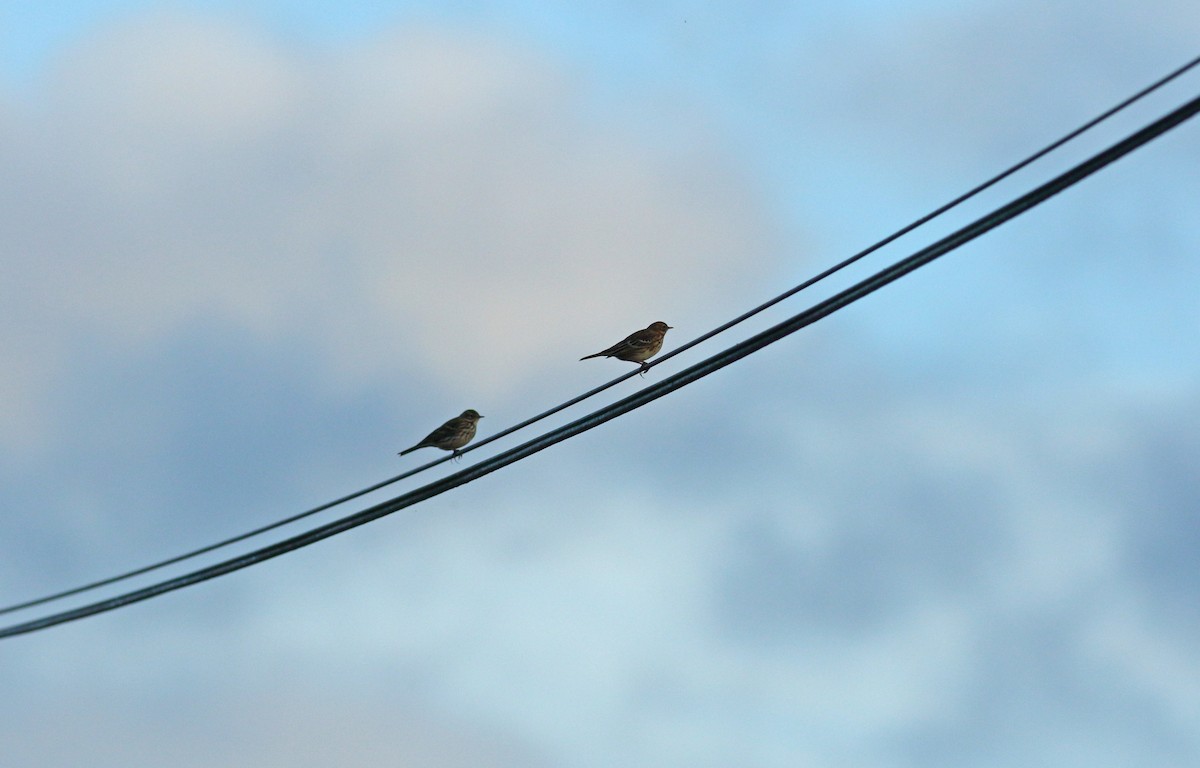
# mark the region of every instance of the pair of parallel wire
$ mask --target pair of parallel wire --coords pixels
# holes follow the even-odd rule
[[[364,524],[433,497],[495,471],[649,403],[745,357],[837,311],[1019,215],[1200,113],[1200,96],[1058,176],[949,235],[819,303],[668,378],[515,447],[448,476],[368,508],[259,549],[151,585],[79,607],[0,628],[0,638],[23,634],[115,609],[248,567]],[[649,365],[655,366],[702,343],[823,280],[988,189],[1199,65],[1199,56],[1038,151],[886,237],[786,291],[653,360]],[[0,614],[12,613],[120,582],[235,544],[340,505],[426,471],[451,459],[445,456],[398,475],[291,516],[182,554],[53,594],[0,608]],[[466,454],[545,419],[633,377],[638,371],[631,371],[470,445],[459,453]]]

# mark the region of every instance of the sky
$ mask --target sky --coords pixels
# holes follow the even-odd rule
[[[77,2],[0,4],[0,403],[0,604],[9,605],[149,563],[252,529],[393,476],[435,456],[395,454],[467,407],[481,411],[486,436],[628,370],[620,360],[577,360],[658,319],[669,322],[668,351],[804,280],[967,190],[1197,55],[1200,9],[1190,0],[648,3]],[[670,767],[934,768],[1192,766],[1200,762],[1200,465],[1200,260],[1200,123],[1190,122],[999,229],[812,326],[652,404],[425,503],[243,571],[91,618],[0,641],[0,736],[6,766],[535,768]],[[1198,94],[1200,71],[1186,76],[1062,150],[825,282],[539,426],[554,427],[632,393],[805,308],[1019,195]],[[277,539],[396,495],[517,444],[538,427],[277,533]],[[270,535],[119,586],[138,587],[274,540]],[[3,617],[5,625],[120,592],[116,587]]]

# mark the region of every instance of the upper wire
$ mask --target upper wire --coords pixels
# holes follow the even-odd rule
[[[380,518],[433,497],[488,474],[645,405],[721,369],[853,303],[1027,211],[1184,122],[1200,112],[1200,97],[1196,97],[1131,135],[1032,190],[945,237],[819,303],[688,368],[591,413],[469,467],[384,502],[259,549],[158,583],[93,603],[26,622],[0,628],[0,638],[23,634],[115,609],[245,568],[309,545]]]
[[[659,356],[647,364],[647,368],[660,364],[757,315],[849,266],[995,185],[1196,67],[1200,62],[1197,56],[1056,140],[999,173],[844,260],[723,324]],[[1,615],[48,603],[132,578],[223,548],[320,513],[426,471],[455,457],[448,454],[387,479],[298,513],[210,544],[112,576],[89,582],[82,585],[0,608]],[[459,457],[543,420],[632,378],[640,371],[633,370],[476,442],[458,452]]]

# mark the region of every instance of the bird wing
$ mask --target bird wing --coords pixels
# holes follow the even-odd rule
[[[657,333],[649,329],[644,329],[629,335],[619,346],[625,345],[633,349],[645,349],[653,346],[658,337]]]
[[[455,435],[461,428],[462,417],[457,417],[448,421],[433,431],[425,438],[421,441],[421,445],[436,445],[449,439]]]
[[[631,352],[653,348],[659,335],[654,331],[648,328],[634,332],[619,342],[597,353],[581,358],[581,360],[603,356],[613,357]]]
[[[627,338],[601,351],[580,359],[582,360],[594,357],[606,356],[611,357],[616,356],[630,349],[629,343],[629,339]]]

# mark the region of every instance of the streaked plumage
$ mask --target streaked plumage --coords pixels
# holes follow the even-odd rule
[[[468,409],[459,416],[449,420],[432,432],[420,442],[412,447],[402,451],[397,455],[403,455],[424,447],[433,447],[450,451],[457,455],[460,449],[469,443],[475,437],[478,420],[483,417],[473,409]]]
[[[616,344],[600,352],[579,359],[584,360],[597,357],[615,357],[621,360],[638,363],[643,373],[647,367],[646,361],[660,351],[667,330],[672,328],[665,323],[658,321],[643,329],[631,334]]]

